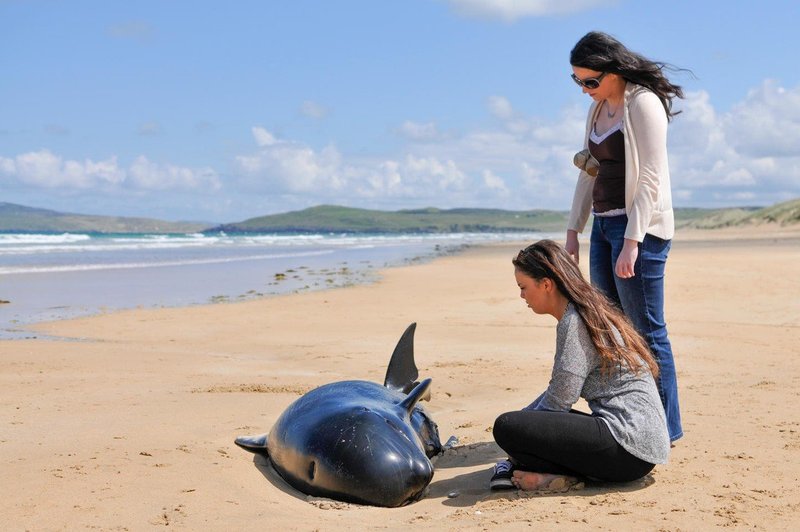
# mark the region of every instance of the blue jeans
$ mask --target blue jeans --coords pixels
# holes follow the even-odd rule
[[[609,217],[594,217],[590,243],[590,277],[593,284],[621,308],[647,342],[658,364],[660,371],[656,383],[665,412],[670,440],[674,441],[683,436],[679,407],[675,365],[664,316],[664,280],[665,264],[672,242],[647,234],[639,246],[639,252],[634,267],[635,276],[629,279],[622,279],[616,276],[614,268],[623,246],[628,217],[624,215]]]

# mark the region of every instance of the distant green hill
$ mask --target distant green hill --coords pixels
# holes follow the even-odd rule
[[[764,208],[758,210],[745,217],[742,221],[745,223],[777,223],[784,226],[800,223],[800,198],[788,201]]]
[[[676,225],[704,229],[711,229],[729,227],[736,227],[767,224],[777,224],[783,226],[787,226],[800,223],[800,198],[761,208],[735,208],[708,210],[698,209],[682,209],[676,210]],[[689,213],[684,211],[694,211]]]
[[[0,202],[0,231],[9,232],[85,232],[108,233],[188,233],[202,231],[209,224],[176,222],[172,222],[143,218],[116,217],[85,215],[59,212],[7,203]]]
[[[460,232],[534,232],[559,233],[565,230],[569,212],[546,210],[512,211],[497,209],[477,209],[465,208],[444,210],[435,208],[384,211],[325,205],[308,208],[303,210],[259,217],[209,228],[209,224],[172,222],[151,219],[84,215],[59,212],[0,202],[0,232],[86,232],[109,233],[175,233],[224,231],[230,233],[308,233],[331,232],[364,233],[437,233]],[[792,225],[800,223],[800,198],[764,208],[735,208],[715,209],[679,208],[675,210],[676,226],[705,229],[766,224]]]
[[[338,232],[361,233],[373,232],[396,233],[498,232],[556,232],[565,231],[569,212],[547,210],[513,211],[494,209],[456,209],[444,210],[433,208],[392,211],[381,211],[326,205],[322,205],[298,211],[258,217],[235,223],[226,224],[207,230],[234,233],[266,232],[297,233]],[[727,208],[719,209],[679,208],[675,210],[677,227],[714,228],[757,223],[780,223],[785,225],[798,222],[798,200],[764,208]]]
[[[322,205],[299,211],[258,217],[235,223],[223,225],[212,229],[213,231],[238,232],[297,232],[301,233],[340,232],[367,233],[371,232],[394,233],[496,232],[527,231],[549,232],[561,230],[565,227],[568,213],[548,210],[510,211],[495,209],[456,209],[444,210],[432,208],[392,211],[380,211],[328,205]]]
[[[745,208],[727,208],[715,209],[687,208],[675,209],[675,223],[677,228],[690,228],[707,229],[719,227],[723,227],[727,223],[735,223],[743,217],[756,211],[759,208]]]

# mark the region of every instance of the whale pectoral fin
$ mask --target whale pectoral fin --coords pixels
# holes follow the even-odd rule
[[[263,435],[251,436],[240,436],[235,439],[235,444],[245,450],[256,454],[260,454],[268,456],[267,441],[268,434],[261,434]]]
[[[426,378],[414,387],[404,399],[399,404],[407,413],[410,416],[418,401],[426,397],[430,397],[430,387],[432,380],[431,378]]]
[[[384,385],[388,388],[406,393],[414,386],[419,374],[414,359],[414,334],[417,323],[411,323],[407,328],[401,337],[392,355],[385,377]]]

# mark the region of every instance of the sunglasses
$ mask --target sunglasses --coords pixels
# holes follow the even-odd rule
[[[582,79],[578,77],[573,73],[571,76],[574,82],[580,86],[584,87],[591,90],[596,89],[599,87],[602,80],[609,72],[602,72],[599,76]]]

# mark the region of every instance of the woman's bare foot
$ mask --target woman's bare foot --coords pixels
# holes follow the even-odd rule
[[[514,470],[512,478],[512,482],[518,489],[527,491],[546,490],[560,491],[577,483],[577,479],[569,476],[541,473],[518,470]]]

